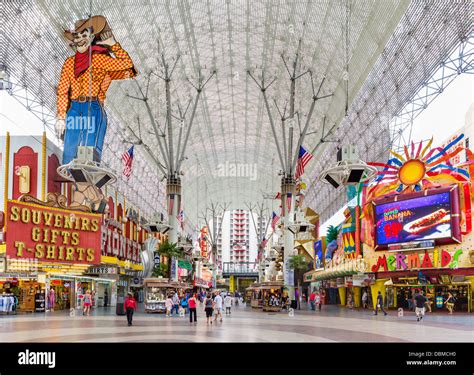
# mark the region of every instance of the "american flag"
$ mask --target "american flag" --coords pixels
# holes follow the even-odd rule
[[[123,174],[128,179],[130,176],[132,172],[132,166],[134,154],[134,145],[132,145],[128,151],[124,152],[122,155],[122,160],[124,165]]]
[[[174,194],[170,194],[169,197],[169,201],[168,214],[171,215],[173,214],[174,198]]]
[[[280,218],[274,211],[272,214],[272,221],[271,225],[273,230],[275,230],[276,225],[278,222]]]
[[[281,194],[282,193],[278,192],[274,199],[281,199]]]
[[[183,210],[180,210],[180,211],[177,217],[178,221],[180,224],[182,229],[184,229],[184,214]]]
[[[305,150],[303,146],[300,146],[299,154],[298,159],[296,172],[295,177],[297,180],[304,172],[305,167],[309,161],[313,158],[313,155]]]
[[[269,240],[264,238],[261,243],[261,248],[265,248],[268,241]]]
[[[289,214],[291,210],[292,194],[293,193],[287,193],[286,204],[286,212]]]

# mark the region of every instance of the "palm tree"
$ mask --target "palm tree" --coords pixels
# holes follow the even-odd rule
[[[332,225],[331,224],[328,228],[326,238],[327,243],[329,243],[332,241],[337,239],[339,232],[339,227],[335,227]]]
[[[304,271],[308,269],[308,262],[305,256],[303,255],[294,255],[289,258],[289,262],[288,265],[289,269],[295,270],[296,272],[300,271]],[[297,284],[299,295],[301,295],[301,278],[297,276]],[[300,306],[299,299],[299,297],[297,301],[298,305],[298,309],[302,308]]]
[[[169,277],[169,273],[168,265],[161,263],[160,264],[154,267],[152,274],[153,277],[163,277],[167,278]]]
[[[168,262],[168,277],[171,277],[171,262],[172,258],[183,259],[185,255],[183,249],[178,247],[176,243],[171,243],[167,241],[166,241],[161,244],[160,245],[158,250],[159,254],[167,257],[169,261]]]

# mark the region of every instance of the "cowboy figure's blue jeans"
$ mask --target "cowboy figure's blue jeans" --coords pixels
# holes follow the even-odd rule
[[[98,100],[85,102],[71,101],[71,106],[68,111],[65,121],[66,125],[64,141],[63,164],[67,164],[72,160],[77,157],[77,151],[79,146],[92,146],[96,148],[100,162],[107,125],[107,114]]]

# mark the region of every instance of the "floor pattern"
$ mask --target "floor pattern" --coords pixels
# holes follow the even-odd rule
[[[246,307],[234,308],[231,315],[225,316],[223,322],[216,322],[211,325],[206,325],[203,308],[198,308],[198,323],[189,324],[188,316],[184,317],[177,316],[169,318],[161,314],[146,314],[140,310],[135,314],[133,327],[127,327],[125,316],[116,316],[114,308],[98,308],[89,316],[71,316],[65,311],[49,312],[42,314],[0,315],[0,342],[7,342],[474,342],[474,319],[472,314],[449,315],[440,313],[426,315],[422,322],[417,322],[413,311],[400,318],[394,311],[387,316],[380,315],[374,316],[370,310],[352,310],[335,306],[325,306],[323,311],[296,310],[293,317],[286,313],[268,313]]]

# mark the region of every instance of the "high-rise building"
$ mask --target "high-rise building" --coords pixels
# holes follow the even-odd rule
[[[256,221],[257,225],[257,246],[260,239],[261,240],[265,238],[263,234],[268,235],[267,233],[266,233],[268,229],[267,226],[268,218],[264,216],[259,216]]]
[[[248,211],[239,209],[231,211],[230,216],[230,261],[236,263],[250,262],[249,246],[250,244],[250,215]]]
[[[216,258],[217,265],[220,269],[222,268],[222,264],[223,260],[222,255],[223,257],[222,246],[222,241],[223,243],[222,234],[222,229],[223,221],[224,221],[222,216],[218,216],[217,218],[216,216],[217,226],[217,241],[216,239],[217,245],[217,260]]]
[[[218,267],[222,269],[222,263],[230,263],[255,262],[257,257],[258,241],[257,232],[266,228],[266,221],[262,221],[260,230],[260,221],[255,213],[252,220],[251,212],[241,209],[236,210],[227,211],[224,217],[216,217],[218,228],[222,227],[217,238],[217,257]],[[212,219],[210,224],[212,227]]]

